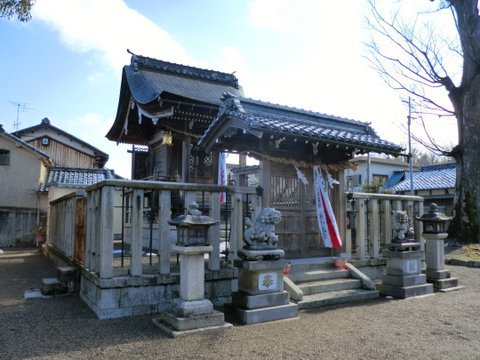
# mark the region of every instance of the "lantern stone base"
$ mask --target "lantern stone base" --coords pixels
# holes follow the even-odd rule
[[[434,290],[443,292],[447,291],[456,290],[463,288],[458,286],[458,279],[451,277],[451,272],[445,269],[444,240],[447,236],[447,233],[433,234],[428,234],[424,233],[423,235],[426,240],[425,246],[426,250],[426,274],[427,282],[433,284]]]
[[[199,332],[228,329],[234,326],[233,325],[224,321],[224,313],[214,310],[208,313],[188,316],[189,317],[179,317],[175,314],[169,311],[165,311],[159,314],[159,317],[153,319],[154,324],[171,337],[181,337],[191,335]]]
[[[387,295],[399,298],[406,298],[431,294],[433,293],[433,285],[426,283],[426,276],[421,273],[421,261],[424,257],[424,252],[419,250],[408,250],[404,251],[396,247],[392,247],[391,250],[386,250],[385,255],[387,258],[387,267],[386,274],[382,278],[382,283],[379,287],[380,294]]]
[[[289,302],[289,293],[283,289],[284,285],[283,276],[283,269],[287,266],[288,262],[284,260],[278,260],[274,261],[236,261],[235,264],[239,269],[239,291],[232,293],[232,305],[229,309],[235,317],[243,323],[248,324],[259,323],[289,318],[298,316],[298,305]]]
[[[212,251],[212,246],[180,246],[176,245],[172,249],[180,255],[180,298],[175,298],[171,303],[171,309],[161,312],[159,317],[153,319],[154,324],[156,325],[172,337],[185,336],[200,331],[220,329],[226,329],[233,325],[224,322],[224,314],[213,309],[213,305],[211,301],[204,298],[204,255]]]
[[[427,282],[432,284],[435,291],[439,291],[443,292],[451,290],[457,290],[463,288],[458,285],[458,279],[451,277],[450,271],[444,269],[442,270],[431,270],[427,268],[426,273]]]

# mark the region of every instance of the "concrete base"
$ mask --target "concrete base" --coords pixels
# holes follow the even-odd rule
[[[435,280],[446,279],[451,277],[451,275],[450,271],[446,270],[432,270],[427,268],[425,272],[427,277],[427,280]]]
[[[237,307],[244,309],[257,309],[261,308],[281,306],[289,304],[289,294],[286,290],[281,292],[271,293],[256,295],[252,296],[241,292],[234,292],[232,295],[232,303]]]
[[[289,304],[265,308],[253,309],[242,309],[237,307],[233,307],[235,317],[239,319],[242,323],[247,324],[252,324],[272,321],[296,317],[298,316],[298,305],[293,303],[289,303]]]
[[[294,317],[298,316],[298,305],[289,302],[289,296],[288,292],[284,290],[284,285],[283,268],[289,263],[284,260],[278,260],[274,261],[236,261],[235,264],[239,269],[239,291],[232,294],[232,304],[231,313],[243,323],[248,324],[258,323],[283,319]]]
[[[427,279],[427,281],[433,285],[435,291],[444,290],[450,288],[454,288],[458,287],[458,279],[456,278],[448,278],[444,279],[440,279],[436,280],[431,279]]]
[[[208,314],[213,312],[213,304],[210,300],[206,299],[187,301],[180,298],[177,298],[172,301],[172,311],[176,316],[181,317],[189,317],[191,316]]]
[[[432,284],[425,284],[409,286],[400,286],[385,284],[380,284],[379,287],[380,294],[387,296],[387,295],[395,297],[404,299],[406,298],[426,295],[433,294],[433,288]]]
[[[382,283],[377,287],[381,295],[387,295],[403,299],[412,297],[433,294],[433,285],[426,283],[426,275],[421,273],[421,262],[424,257],[424,252],[419,250],[412,250],[396,249],[390,248],[390,250],[386,251],[387,263],[386,275],[382,276]],[[414,249],[413,245],[411,248]]]
[[[66,284],[65,284],[61,282],[56,278],[45,278],[43,279],[42,280],[42,284],[41,293],[44,295],[54,295],[63,294],[67,292],[68,290]]]
[[[233,325],[224,321],[224,314],[218,311],[214,310],[211,313],[191,316],[187,317],[178,317],[174,314],[168,311],[162,312],[158,318],[151,319],[154,324],[171,337],[181,337],[195,334],[201,332],[219,330],[224,330],[233,327]]]

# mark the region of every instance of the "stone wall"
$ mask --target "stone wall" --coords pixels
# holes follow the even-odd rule
[[[106,319],[140,315],[153,314],[168,309],[172,300],[179,297],[179,274],[161,275],[145,275],[137,277],[126,276],[107,279],[100,279],[96,276],[82,269],[81,278],[80,297],[96,314],[101,319]],[[205,298],[212,301],[214,305],[219,306],[231,301],[231,295],[236,289],[238,270],[234,268],[224,268],[218,271],[206,271],[205,278]]]

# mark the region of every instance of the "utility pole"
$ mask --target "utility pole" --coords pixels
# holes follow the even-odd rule
[[[409,96],[408,101],[408,115],[407,119],[408,129],[408,158],[409,166],[410,188],[410,194],[414,196],[413,181],[413,159],[412,155],[411,136],[411,118],[412,120],[411,111],[411,99]]]

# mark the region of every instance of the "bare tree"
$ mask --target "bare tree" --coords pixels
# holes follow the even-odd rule
[[[36,0],[0,0],[0,17],[10,18],[15,15],[16,15],[19,21],[25,22],[31,20],[31,10]]]
[[[416,110],[419,115],[437,115],[440,121],[442,116],[454,116],[457,122],[458,132],[458,144],[450,149],[442,148],[435,144],[431,145],[439,154],[453,157],[457,163],[455,214],[451,234],[460,240],[468,242],[480,242],[480,219],[477,212],[480,208],[480,22],[477,0],[430,0],[437,8],[427,13],[418,13],[416,18],[409,22],[397,12],[386,14],[380,7],[376,0],[369,0],[370,12],[367,21],[374,34],[368,46],[371,60],[377,70],[391,87],[402,92],[405,96],[414,97],[418,106]],[[445,32],[429,25],[447,10],[451,15],[451,25],[454,26],[456,38],[450,39],[444,37]],[[449,96],[449,106],[442,102],[438,89]],[[402,4],[397,2],[401,9]]]

